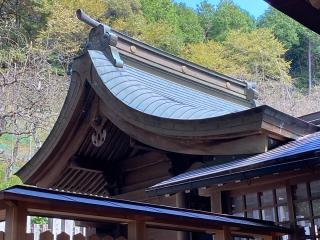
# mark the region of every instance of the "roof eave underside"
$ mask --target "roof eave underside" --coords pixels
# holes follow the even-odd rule
[[[307,168],[312,168],[320,164],[319,152],[320,150],[320,132],[318,132],[301,138],[301,139],[294,141],[265,153],[259,154],[255,156],[230,162],[228,163],[201,168],[184,173],[148,188],[147,192],[152,195],[158,195],[169,194],[184,190],[205,187],[215,184],[221,184],[232,181],[243,180],[286,171]]]
[[[303,25],[310,29],[319,34],[320,32],[320,24],[319,26],[320,18],[320,14],[319,7],[320,9],[320,4],[318,0],[289,0],[291,1],[285,0],[264,0],[267,2],[275,8],[292,18],[299,22]]]

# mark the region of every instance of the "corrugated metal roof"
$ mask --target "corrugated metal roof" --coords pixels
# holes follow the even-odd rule
[[[20,186],[15,186],[4,190],[0,192],[5,193],[15,194],[15,199],[23,199],[25,197],[30,197],[42,200],[51,201],[61,201],[76,204],[84,204],[89,208],[92,206],[100,206],[102,211],[106,208],[111,210],[118,210],[116,209],[126,210],[131,213],[141,213],[146,215],[161,214],[161,219],[165,219],[168,217],[176,217],[190,220],[195,219],[200,222],[207,223],[228,224],[240,226],[250,227],[250,226],[261,230],[266,229],[282,232],[289,232],[287,228],[280,227],[271,222],[259,220],[243,218],[224,214],[212,214],[196,211],[171,207],[155,205],[143,203],[121,200],[106,198],[90,196],[72,193],[62,192],[32,187]],[[4,195],[4,200],[6,200],[6,195]]]
[[[89,53],[95,68],[102,81],[114,96],[127,105],[132,108],[147,114],[164,118],[175,119],[184,119],[188,120],[201,119],[215,117],[248,109],[247,107],[232,102],[224,99],[207,94],[191,88],[143,71],[131,66],[126,65],[122,68],[115,67],[101,51],[90,50]]]
[[[294,162],[293,158],[312,152],[320,150],[320,132],[316,132],[316,133],[308,135],[284,145],[264,153],[256,155],[252,157],[242,159],[208,167],[205,167],[190,171],[179,175],[157,184],[147,189],[150,192],[156,192],[161,190],[161,193],[171,193],[176,186],[183,185],[185,189],[192,188],[201,187],[201,184],[210,184],[210,179],[214,180],[215,183],[219,183],[219,178],[222,180],[230,179],[225,176],[246,171],[258,171],[256,170],[268,166],[273,165],[278,167],[272,170],[277,172],[287,169],[283,167],[284,165],[291,161],[298,164],[298,162]],[[249,176],[254,176],[251,174],[246,174]],[[258,174],[262,174],[260,170]],[[179,190],[181,190],[180,186]]]

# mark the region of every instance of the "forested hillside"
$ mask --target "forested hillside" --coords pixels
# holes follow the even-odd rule
[[[58,115],[67,92],[69,81],[67,74],[73,56],[81,53],[89,28],[75,18],[75,9],[82,8],[90,15],[118,30],[145,42],[213,70],[239,79],[256,82],[261,102],[293,115],[297,116],[320,110],[320,70],[320,37],[271,7],[260,19],[255,19],[247,12],[241,9],[230,0],[223,0],[216,7],[205,1],[198,5],[197,9],[191,9],[182,4],[175,3],[171,0],[19,0],[0,0],[0,188],[20,181],[11,175],[37,151],[50,131]]]

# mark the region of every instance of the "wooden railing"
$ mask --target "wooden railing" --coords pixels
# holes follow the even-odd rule
[[[117,238],[112,238],[114,237],[108,236],[100,237],[95,234],[87,237],[80,233],[73,235],[75,236],[70,236],[70,235],[64,232],[61,232],[61,233],[57,235],[56,240],[101,240],[127,240],[126,238],[121,236]],[[40,233],[39,240],[54,240],[54,236],[51,231],[47,231]],[[27,233],[27,240],[35,240],[34,235],[33,233]],[[5,233],[1,231],[0,232],[0,240],[5,240]]]

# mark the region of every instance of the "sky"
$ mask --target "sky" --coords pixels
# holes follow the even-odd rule
[[[234,0],[235,3],[247,11],[256,18],[257,18],[263,14],[268,7],[269,5],[265,2],[262,0]],[[176,0],[176,2],[182,2],[186,4],[188,6],[193,8],[197,8],[195,7],[203,0]],[[221,0],[208,0],[208,2],[216,6],[220,1]]]

